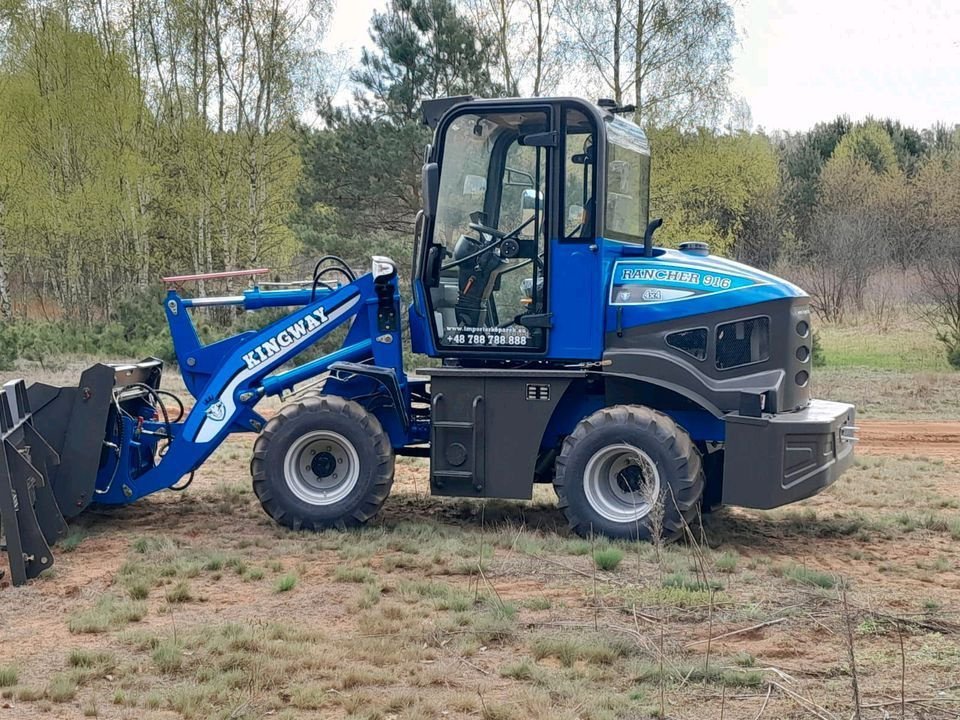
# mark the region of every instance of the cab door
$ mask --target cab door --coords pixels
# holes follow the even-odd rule
[[[424,228],[425,252],[419,253],[418,277],[422,303],[421,332],[429,331],[431,343],[422,349],[439,356],[542,356],[547,353],[549,328],[547,303],[548,233],[553,223],[546,221],[554,206],[549,189],[560,140],[552,107],[543,104],[473,103],[443,120],[437,128],[435,156],[439,173],[436,209]]]
[[[597,360],[601,358],[603,347],[603,315],[605,300],[603,289],[601,254],[598,249],[597,197],[598,187],[597,168],[602,166],[602,148],[597,141],[596,122],[593,115],[573,106],[566,106],[562,114],[563,129],[557,185],[559,213],[558,230],[549,243],[549,300],[552,327],[548,357],[559,360]]]

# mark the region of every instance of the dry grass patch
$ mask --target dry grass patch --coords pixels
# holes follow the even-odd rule
[[[144,602],[120,599],[113,595],[103,595],[93,607],[78,611],[71,615],[67,625],[71,633],[101,633],[122,628],[132,622],[138,622],[147,615],[147,606]]]

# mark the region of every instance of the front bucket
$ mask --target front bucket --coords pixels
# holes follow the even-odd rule
[[[33,409],[34,425],[61,457],[60,464],[49,478],[60,512],[68,519],[79,515],[95,498],[95,486],[105,441],[108,435],[107,426],[113,399],[113,392],[118,379],[118,368],[104,364],[95,364],[82,373],[78,386],[61,387],[38,383],[31,385],[28,391],[30,405]]]
[[[0,393],[0,539],[8,554],[12,584],[22,585],[54,564],[50,546],[66,534],[67,527],[56,500],[49,479],[60,464],[60,457],[35,427],[26,387],[22,379],[6,383]]]

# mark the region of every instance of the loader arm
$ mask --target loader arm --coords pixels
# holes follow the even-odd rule
[[[232,432],[259,432],[265,423],[254,407],[266,395],[277,395],[323,373],[339,361],[359,362],[373,357],[373,338],[361,330],[348,336],[342,348],[281,373],[277,369],[368,308],[368,299],[376,300],[371,276],[365,276],[337,289],[262,291],[256,288],[240,296],[224,298],[183,298],[173,289],[168,293],[165,306],[175,350],[187,386],[196,399],[193,409],[180,422],[167,423],[161,417],[140,423],[141,434],[155,433],[170,444],[154,466],[137,476],[113,483],[96,501],[106,504],[125,504],[172,486],[197,469]],[[205,346],[201,344],[189,313],[189,308],[240,304],[246,309],[298,306],[294,311],[257,332],[249,332]],[[115,470],[101,467],[101,479]]]

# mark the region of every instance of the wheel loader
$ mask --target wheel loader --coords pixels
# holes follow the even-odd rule
[[[423,103],[424,122],[434,131],[422,171],[422,208],[417,217],[409,305],[401,301],[396,263],[374,254],[369,271],[361,275],[336,256],[322,257],[309,281],[279,286],[258,281],[265,270],[167,278],[166,312],[180,374],[193,400],[191,409],[161,387],[163,364],[154,358],[132,364],[95,364],[73,388],[11,382],[0,396],[0,510],[14,584],[24,583],[54,563],[50,547],[65,531],[67,521],[92,504],[127,504],[161,490],[181,489],[230,433],[253,433],[252,485],[265,511],[279,523],[296,530],[352,527],[374,518],[390,492],[396,456],[428,457],[430,491],[441,496],[530,499],[535,483],[551,483],[573,531],[619,538],[677,537],[698,511],[726,505],[771,509],[809,497],[830,485],[853,462],[856,431],[854,406],[811,398],[812,333],[809,298],[800,288],[778,277],[716,255],[702,242],[690,241],[670,250],[653,244],[658,221],[649,219],[650,149],[646,135],[612,102],[591,103],[577,98],[487,99],[455,96]],[[283,308],[287,314],[259,329],[204,345],[191,314],[213,306],[238,306],[247,311]],[[255,278],[240,296],[204,297],[187,293],[192,281],[239,274]],[[341,326],[347,328],[340,348],[295,366],[290,361]],[[415,352],[439,361],[411,375],[403,366],[405,336]],[[285,398],[280,410],[268,419],[257,406],[268,395]]]

